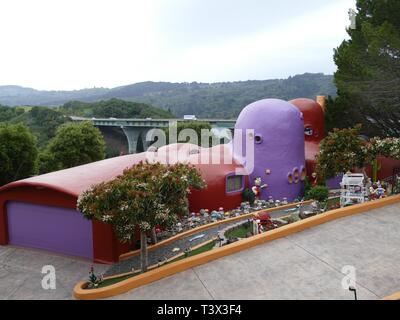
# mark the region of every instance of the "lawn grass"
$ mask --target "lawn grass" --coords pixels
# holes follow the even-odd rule
[[[182,260],[183,259],[193,256],[209,251],[213,249],[215,245],[215,241],[212,241],[196,249],[189,252],[188,254],[184,255],[181,256],[169,262],[170,263]]]
[[[123,276],[110,279],[106,279],[102,282],[99,284],[97,288],[91,288],[88,290],[93,289],[97,289],[109,286],[114,284],[125,280],[131,278],[140,274],[141,273],[133,273],[135,274],[130,274]]]
[[[252,225],[250,223],[246,223],[237,229],[231,230],[225,233],[225,237],[228,239],[239,238],[246,238],[247,234],[253,231],[252,229]]]

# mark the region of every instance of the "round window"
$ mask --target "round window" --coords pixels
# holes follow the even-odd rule
[[[255,143],[260,144],[264,141],[263,140],[262,135],[258,134],[256,134],[255,137]]]
[[[304,181],[306,178],[307,173],[306,168],[302,166],[301,169],[301,181]]]
[[[300,178],[300,176],[298,168],[294,168],[293,173],[294,182],[297,183],[299,182]]]
[[[289,184],[293,184],[294,180],[292,173],[288,173],[288,176],[287,176]]]
[[[305,135],[308,136],[312,136],[314,132],[312,128],[313,127],[306,127],[305,130]]]

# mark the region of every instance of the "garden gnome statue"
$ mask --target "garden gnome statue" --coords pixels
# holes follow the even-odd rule
[[[317,173],[313,172],[311,176],[311,183],[313,187],[316,187],[318,183],[316,182],[318,182],[317,179]]]
[[[252,190],[255,195],[256,200],[259,200],[260,198],[262,189],[264,189],[268,187],[266,184],[262,185],[262,182],[261,177],[257,177],[254,181],[254,185],[252,189]]]
[[[288,205],[288,199],[287,198],[283,198],[282,205]]]
[[[386,191],[382,186],[380,182],[378,182],[378,187],[375,192],[376,192],[377,197],[380,199],[385,197],[385,193]]]

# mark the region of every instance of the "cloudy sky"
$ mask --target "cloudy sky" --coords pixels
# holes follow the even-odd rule
[[[92,87],[113,87],[142,81],[201,82],[212,82],[257,79],[283,78],[300,73],[309,72],[334,73],[335,67],[332,58],[333,51],[347,36],[345,29],[349,24],[348,10],[355,7],[355,0],[158,0],[0,0],[0,85],[14,84],[42,89],[76,89]]]

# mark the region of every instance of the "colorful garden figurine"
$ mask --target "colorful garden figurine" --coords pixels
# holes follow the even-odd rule
[[[311,183],[313,187],[315,187],[318,185],[317,176],[317,175],[314,171],[311,176]]]
[[[378,199],[381,199],[385,197],[386,190],[383,188],[380,182],[378,182],[377,189],[375,190],[376,196],[377,194]]]
[[[97,288],[100,283],[103,282],[103,277],[102,275],[96,276],[94,272],[94,268],[93,265],[90,269],[89,274],[89,287],[92,288]]]
[[[285,198],[283,198],[282,205],[288,205],[288,200],[285,196]]]
[[[276,200],[275,203],[276,208],[277,207],[281,206],[281,201],[280,200]]]
[[[260,198],[262,189],[264,189],[268,187],[268,185],[266,184],[262,185],[262,181],[261,177],[259,177],[254,180],[254,185],[252,189],[252,190],[255,195],[256,200],[259,200]]]
[[[275,202],[272,196],[270,196],[268,201],[270,206],[272,206],[276,203]]]
[[[211,215],[211,218],[215,220],[221,220],[222,218],[221,214],[217,211],[213,211]]]

